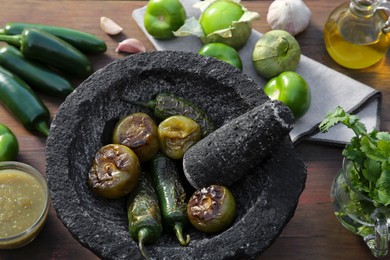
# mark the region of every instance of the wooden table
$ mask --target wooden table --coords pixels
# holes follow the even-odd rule
[[[306,142],[296,145],[296,151],[308,167],[308,176],[305,189],[301,196],[295,215],[274,243],[257,259],[370,259],[371,254],[359,237],[352,234],[343,228],[334,216],[329,197],[331,183],[342,163],[341,147],[329,146]],[[95,34],[105,40],[108,46],[107,53],[90,56],[96,69],[103,67],[111,61],[124,56],[114,51],[119,41],[129,37],[139,38],[150,51],[154,48],[132,19],[131,14],[134,9],[144,6],[145,1],[26,1],[2,0],[0,11],[0,26],[9,21],[20,21],[42,23],[71,27]],[[312,12],[311,22],[308,29],[296,37],[300,44],[303,54],[338,71],[375,88],[383,93],[381,125],[381,130],[390,131],[390,55],[377,65],[363,70],[348,70],[337,65],[327,54],[324,46],[322,33],[324,24],[331,11],[342,1],[338,0],[331,1],[305,0]],[[46,225],[37,239],[25,247],[14,250],[0,250],[0,259],[98,259],[91,251],[83,247],[70,234],[56,215],[55,210],[51,207]],[[20,143],[20,153],[17,160],[31,165],[43,173],[45,172],[45,138],[34,135],[25,130],[4,108],[0,107],[0,122],[9,126],[16,135]],[[243,3],[251,10],[259,12],[262,16],[261,20],[254,22],[254,28],[262,32],[270,30],[266,22],[267,11],[271,1],[248,1]],[[124,27],[123,34],[113,37],[106,36],[100,29],[99,20],[101,16],[109,16]],[[54,116],[62,100],[46,96],[40,95]]]

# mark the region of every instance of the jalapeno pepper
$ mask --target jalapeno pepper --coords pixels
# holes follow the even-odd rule
[[[0,161],[10,161],[15,160],[18,154],[19,150],[19,144],[17,139],[13,132],[9,129],[6,125],[0,124]]]
[[[47,137],[49,133],[49,129],[48,122],[50,118],[50,114],[47,108],[29,86],[21,79],[7,70],[0,67],[0,103],[16,117],[23,124],[25,128],[31,131],[38,131]]]
[[[153,243],[161,236],[162,230],[162,225],[161,216],[158,199],[152,184],[145,172],[142,172],[138,187],[129,195],[127,203],[127,208],[129,227],[129,233],[134,240],[138,242],[139,248],[143,256],[149,260],[149,256],[147,252],[144,248],[144,243]]]
[[[160,153],[153,158],[151,173],[159,202],[164,226],[168,227],[174,231],[179,242],[184,246],[188,245],[190,241],[190,237],[188,234],[185,240],[182,233],[184,225],[188,222],[187,215],[186,193],[180,179],[178,167],[174,161]]]
[[[207,115],[205,111],[197,105],[183,98],[170,93],[161,93],[156,96],[156,98],[145,103],[125,100],[124,101],[146,107],[154,110],[154,114],[158,119],[163,120],[171,116],[180,115],[188,117],[192,119],[197,122],[200,126],[202,131],[202,137],[206,136],[210,133],[215,130],[215,126],[211,118]]]
[[[85,53],[101,53],[106,51],[107,47],[105,42],[99,38],[91,34],[68,28],[48,25],[26,23],[10,22],[5,25],[4,29],[0,30],[0,33],[10,35],[17,35],[22,33],[24,29],[35,28],[40,30],[45,31],[58,37],[72,45],[76,48]]]
[[[7,45],[0,49],[0,65],[19,76],[21,78],[34,89],[40,91],[45,94],[61,97],[65,97],[71,93],[74,90],[70,82],[66,79],[48,68],[36,62],[28,60],[24,57],[18,49],[10,45]]]
[[[55,36],[49,33],[35,29],[26,29],[19,35],[15,35],[11,36],[7,35],[0,35],[0,40],[16,46],[20,47],[21,52],[26,58],[36,60],[53,67],[68,74],[80,77],[86,77],[92,73],[92,65],[88,58],[82,53],[71,45],[67,43]]]

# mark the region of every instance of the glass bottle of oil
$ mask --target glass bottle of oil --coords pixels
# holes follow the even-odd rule
[[[351,2],[344,3],[335,9],[330,15],[324,27],[324,39],[326,48],[329,54],[336,62],[345,67],[355,69],[359,69],[368,67],[380,61],[385,56],[390,44],[390,3],[386,0],[351,0]]]

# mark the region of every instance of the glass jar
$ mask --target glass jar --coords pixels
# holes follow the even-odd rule
[[[387,51],[390,45],[390,3],[386,0],[352,0],[337,7],[330,15],[324,27],[324,36],[325,46],[329,54],[336,62],[345,67],[355,69],[365,68],[375,64],[385,57]]]
[[[344,159],[342,168],[334,180],[332,185],[331,194],[332,202],[336,217],[345,228],[362,237],[364,241],[370,249],[372,253],[375,257],[381,257],[387,255],[388,250],[390,215],[389,207],[382,206],[382,207],[376,205],[371,199],[360,192],[352,185],[349,174],[353,165],[351,161]]]

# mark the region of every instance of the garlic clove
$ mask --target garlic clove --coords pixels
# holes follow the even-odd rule
[[[269,7],[267,17],[267,21],[272,29],[279,29],[288,31],[290,34],[295,35],[303,31],[308,27],[311,15],[311,11],[305,4],[302,0],[274,0]]]
[[[107,34],[112,35],[116,35],[120,33],[120,32],[124,29],[112,20],[109,18],[105,17],[101,17],[100,20],[100,26],[103,31]]]
[[[120,42],[117,47],[115,51],[118,52],[122,52],[133,53],[131,54],[142,52],[146,52],[146,49],[142,42],[137,39],[133,38],[129,38]]]

